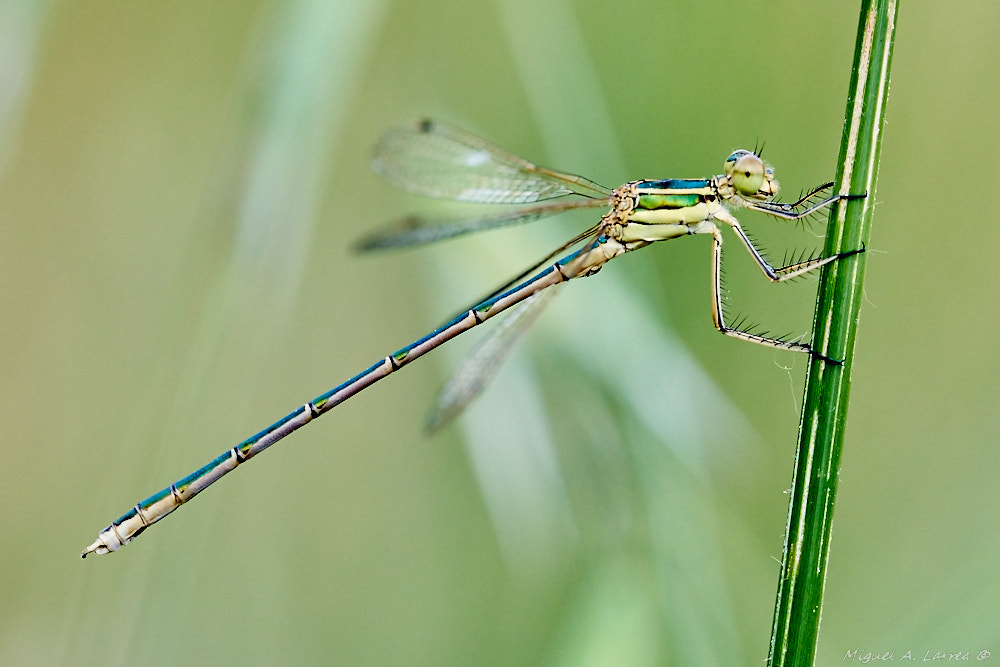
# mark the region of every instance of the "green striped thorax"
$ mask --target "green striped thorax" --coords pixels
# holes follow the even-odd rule
[[[639,196],[637,208],[649,210],[666,209],[676,209],[690,207],[699,203],[701,197],[715,194],[715,187],[710,180],[676,179],[638,181],[635,186]]]
[[[617,203],[613,204],[613,209],[620,217],[623,224],[617,232],[618,239],[630,247],[693,233],[699,233],[695,227],[726,215],[723,204],[726,200],[737,207],[759,201],[769,201],[778,193],[778,186],[773,170],[765,164],[759,156],[748,150],[736,150],[726,159],[724,174],[708,179],[666,179],[634,181],[616,190]]]
[[[678,209],[692,207],[715,196],[727,200],[735,197],[746,200],[767,201],[776,196],[779,190],[779,183],[775,180],[773,169],[765,164],[755,153],[745,150],[736,150],[726,160],[724,174],[711,179],[666,179],[637,181],[633,183],[637,195],[636,208],[645,210]]]

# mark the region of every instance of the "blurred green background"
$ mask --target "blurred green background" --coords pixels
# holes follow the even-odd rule
[[[421,432],[435,394],[478,331],[359,396],[236,473],[118,554],[80,560],[78,554],[112,518],[283,415],[429,330],[594,220],[574,215],[414,251],[363,258],[350,251],[354,238],[410,210],[442,211],[444,206],[388,190],[368,169],[370,147],[386,129],[421,114],[449,120],[533,160],[614,185],[636,178],[709,176],[732,149],[764,143],[788,197],[834,176],[858,16],[851,3],[678,3],[496,0],[94,3],[0,0],[0,421],[3,425],[0,489],[0,664],[544,664],[549,665],[762,664],[767,651],[806,360],[716,335],[709,317],[709,241],[698,237],[638,252],[567,288],[467,417],[437,437]],[[1000,434],[997,330],[998,228],[977,190],[997,183],[1000,4],[983,0],[954,7],[924,0],[901,10],[818,664],[840,664],[847,651],[1000,651],[997,503]],[[815,281],[770,286],[732,240],[726,257],[733,308],[774,331],[808,331]],[[822,224],[801,229],[744,213],[744,223],[780,259],[784,248],[819,249]]]

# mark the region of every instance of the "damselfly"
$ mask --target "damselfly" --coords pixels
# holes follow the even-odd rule
[[[504,205],[500,213],[436,226],[414,217],[406,230],[370,236],[361,246],[371,249],[421,243],[488,228],[510,225],[574,209],[606,207],[599,221],[483,300],[429,334],[378,361],[374,365],[294,411],[181,480],[142,501],[103,530],[82,555],[114,552],[239,465],[325,412],[436,347],[519,303],[525,309],[507,319],[500,338],[513,338],[507,333],[534,319],[546,290],[578,277],[592,275],[613,258],[656,242],[694,234],[712,234],[712,317],[715,328],[728,336],[780,349],[806,352],[828,363],[839,364],[805,342],[776,338],[729,326],[724,315],[720,270],[723,239],[719,224],[730,227],[766,277],[773,282],[785,281],[858,251],[810,259],[774,268],[754,245],[730,210],[744,208],[786,220],[798,220],[836,202],[865,195],[834,194],[820,198],[833,184],[822,184],[791,205],[773,201],[779,189],[773,172],[754,151],[736,150],[725,160],[724,174],[704,179],[639,180],[611,190],[583,177],[550,170],[508,153],[471,134],[439,122],[422,120],[411,127],[391,131],[376,148],[374,168],[396,185],[415,194],[467,202]],[[446,390],[437,414],[439,424],[459,411],[481,387],[483,371],[505,346],[495,339],[476,355],[480,362],[466,367]]]

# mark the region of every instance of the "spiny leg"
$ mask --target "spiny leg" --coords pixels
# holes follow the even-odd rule
[[[743,229],[737,219],[727,212],[721,211],[715,215],[716,220],[730,226],[756,263],[764,275],[773,282],[782,282],[796,277],[843,257],[861,252],[865,249],[856,250],[825,257],[815,257],[781,267],[774,267],[767,261]],[[713,235],[720,239],[716,246],[716,253],[722,247],[719,229],[713,227]]]
[[[712,315],[714,325],[718,331],[728,336],[774,348],[805,352],[812,352],[812,348],[807,344],[794,341],[787,341],[756,334],[726,325],[723,304],[723,295],[721,273],[721,252],[723,241],[722,232],[717,227],[713,227],[712,282],[713,298]],[[760,258],[759,263],[763,269],[767,264],[752,245],[748,243],[748,247],[756,258]]]
[[[808,217],[819,210],[842,200],[860,199],[865,198],[867,194],[832,195],[815,204],[809,206],[801,211],[797,210],[799,206],[809,201],[815,196],[833,185],[832,182],[820,186],[803,196],[796,202],[790,204],[767,201],[763,202],[746,202],[746,208],[757,211],[776,217],[792,221]]]
[[[778,349],[805,352],[831,363],[841,365],[841,361],[828,357],[814,350],[811,345],[801,342],[784,340],[750,332],[726,325],[723,304],[723,296],[721,274],[721,252],[723,241],[721,229],[713,225],[711,231],[713,238],[712,273],[713,305],[712,313],[714,326],[722,333],[731,337]],[[863,252],[864,248],[824,258],[816,258],[778,269],[774,269],[768,264],[742,231],[737,222],[734,227],[746,246],[768,278],[775,282],[781,282],[843,257]]]
[[[795,341],[788,341],[752,333],[726,325],[723,311],[721,277],[721,260],[722,232],[713,225],[713,320],[717,329],[728,336],[775,348],[806,352],[832,363],[840,365],[841,361],[829,358],[815,351],[810,345]],[[723,210],[715,216],[717,221],[730,226],[766,277],[773,282],[781,282],[794,278],[838,259],[862,252],[865,247],[827,257],[816,257],[777,268],[769,263],[748,236],[734,216]],[[779,204],[771,202],[747,202],[747,208],[788,220],[798,220],[838,201],[866,197],[866,194],[854,195],[833,195],[801,211],[795,209],[832,184],[825,184],[807,194],[794,204]]]

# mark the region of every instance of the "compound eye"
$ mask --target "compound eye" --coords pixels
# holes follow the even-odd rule
[[[756,195],[764,184],[766,169],[762,160],[756,155],[748,151],[736,151],[726,161],[726,174],[732,178],[733,185],[738,194],[749,197]]]

